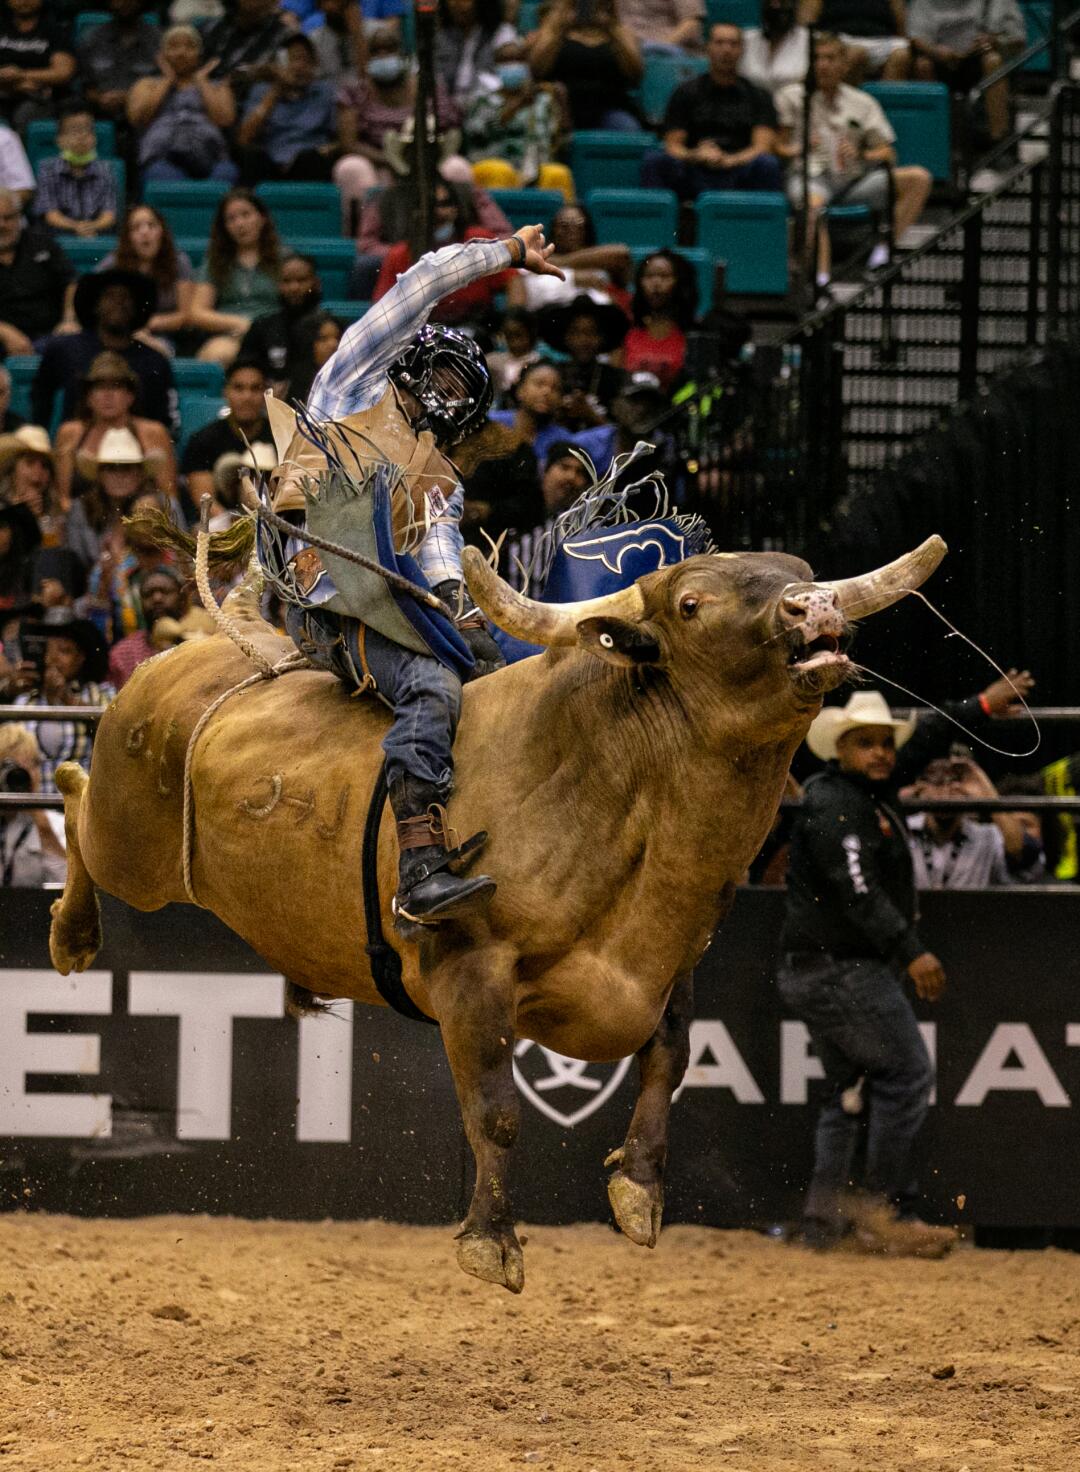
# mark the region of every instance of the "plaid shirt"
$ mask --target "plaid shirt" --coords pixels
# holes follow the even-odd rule
[[[55,210],[75,221],[92,221],[105,212],[116,213],[117,203],[115,176],[107,164],[99,160],[93,162],[79,173],[60,157],[43,159],[39,167],[34,207],[35,214],[42,219],[50,211]]]
[[[316,419],[331,420],[360,412],[378,403],[389,388],[388,368],[404,352],[437,303],[447,295],[487,275],[508,269],[511,253],[503,241],[474,240],[422,256],[366,314],[349,328],[332,358],[321,368],[307,400],[307,408]],[[446,512],[434,520],[415,557],[432,587],[448,579],[460,581],[463,540],[459,523],[463,508],[463,490],[459,484],[447,503]]]
[[[24,724],[35,734],[42,753],[42,771],[41,792],[56,793],[55,770],[64,761],[75,761],[85,769],[89,770],[96,726],[70,720],[28,721]],[[89,706],[106,707],[116,694],[111,685],[91,683],[81,686],[77,692],[78,703]],[[16,696],[14,703],[18,705],[34,705],[44,703],[41,691],[31,691]]]

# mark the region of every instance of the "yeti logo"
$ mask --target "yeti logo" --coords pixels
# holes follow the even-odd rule
[[[564,544],[565,555],[577,560],[601,562],[602,566],[615,575],[622,575],[624,559],[631,553],[643,553],[652,548],[658,553],[655,569],[683,561],[685,557],[685,538],[663,522],[646,522],[632,526],[621,533],[610,530],[599,536],[586,541],[575,539]]]
[[[614,1064],[595,1065],[565,1056],[523,1038],[515,1047],[513,1065],[514,1078],[520,1091],[539,1111],[564,1128],[571,1128],[600,1109],[619,1087],[630,1065],[631,1058],[627,1057]],[[593,1076],[592,1070],[611,1070],[606,1078]]]

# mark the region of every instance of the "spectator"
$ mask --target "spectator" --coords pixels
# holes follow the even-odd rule
[[[540,523],[511,537],[506,543],[500,561],[503,574],[514,587],[521,588],[526,584],[537,553],[549,535],[557,516],[572,505],[586,490],[591,483],[588,471],[578,452],[579,448],[568,437],[551,441],[546,453],[541,488],[543,519]]]
[[[32,416],[40,423],[51,424],[57,392],[62,393],[62,417],[74,419],[84,379],[97,355],[106,350],[118,353],[132,370],[140,386],[135,408],[146,418],[157,420],[171,429],[177,428],[177,405],[175,384],[169,360],[160,352],[137,339],[135,334],[145,328],[152,314],[156,295],[152,283],[139,273],[115,269],[84,275],[78,282],[73,306],[82,330],[70,335],[53,336],[46,344],[31,387]]]
[[[0,886],[33,888],[51,884],[63,884],[66,876],[65,848],[60,836],[62,832],[62,814],[57,813],[58,823],[55,827],[46,808],[0,810]],[[40,792],[42,785],[42,754],[34,733],[27,725],[0,723],[0,792]]]
[[[296,398],[298,393],[289,386],[294,379],[299,380],[310,359],[313,326],[321,298],[321,287],[314,260],[308,256],[292,253],[284,256],[278,281],[278,310],[257,317],[243,338],[238,354],[245,362],[258,362],[279,397]]]
[[[47,231],[25,225],[17,198],[10,190],[2,189],[0,193],[0,342],[6,354],[26,355],[34,352],[52,332],[76,331],[73,308],[75,271],[64,252]]]
[[[629,299],[623,289],[629,279],[631,257],[627,246],[620,244],[598,244],[592,218],[584,206],[576,202],[563,205],[555,214],[550,237],[554,250],[551,260],[563,271],[564,281],[554,276],[532,278],[531,273],[514,273],[507,290],[508,303],[535,312],[545,306],[570,303],[584,290],[628,306]]]
[[[990,822],[978,822],[962,812],[927,812],[910,815],[907,822],[917,889],[970,889],[1012,884],[1010,865],[1019,862],[1024,852],[1025,829],[1015,814],[993,813]],[[971,759],[946,757],[931,760],[914,785],[913,796],[920,799],[993,798],[999,794],[985,772]]]
[[[610,461],[610,432],[604,428],[595,428],[572,434],[560,419],[564,396],[562,365],[540,360],[522,369],[515,392],[514,408],[492,411],[488,418],[496,423],[511,425],[518,433],[521,440],[531,446],[538,464],[546,463],[547,456],[554,442],[567,440],[584,449],[598,466],[605,469]]]
[[[805,24],[816,28],[819,33],[836,34],[847,49],[845,55],[845,80],[855,85],[869,77],[881,76],[888,80],[902,80],[910,75],[911,62],[906,34],[905,0],[802,0],[800,17]]]
[[[810,61],[809,32],[806,26],[797,24],[795,0],[762,0],[760,28],[749,28],[743,32],[743,50],[738,69],[741,76],[774,96],[784,86],[806,80]]]
[[[143,331],[143,338],[164,349],[174,349],[178,336],[186,329],[194,292],[194,274],[188,253],[178,249],[165,219],[154,207],[138,203],[128,209],[120,232],[117,249],[102,261],[97,270],[102,271],[117,267],[125,271],[140,273],[150,281],[155,291],[154,310]]]
[[[241,171],[244,181],[253,184],[266,179],[305,181],[329,180],[337,148],[334,84],[316,78],[315,50],[309,38],[299,33],[286,42],[284,66],[273,68],[268,80],[256,84],[249,93],[246,111],[237,131],[237,142],[241,150]]]
[[[292,34],[278,12],[278,0],[236,0],[226,14],[205,32],[205,56],[216,64],[216,74],[221,81],[228,84],[242,102],[255,82],[269,80],[278,53]]]
[[[290,382],[289,395],[292,399],[302,402],[306,400],[318,371],[335,353],[343,336],[343,325],[329,312],[317,312],[304,329],[304,338],[293,378]]]
[[[33,553],[40,543],[40,532],[35,517],[27,506],[8,502],[0,498],[0,613],[27,603],[31,590]],[[6,679],[10,674],[10,668],[0,668],[0,679]],[[4,728],[0,722],[0,733]]]
[[[227,371],[224,392],[228,414],[193,434],[188,442],[182,458],[181,469],[186,478],[190,497],[197,506],[204,494],[214,494],[213,471],[221,456],[229,452],[245,453],[248,445],[268,445],[273,448],[274,441],[266,415],[265,396],[267,382],[261,365],[238,358]]]
[[[490,549],[491,544],[511,528],[533,525],[541,516],[538,467],[534,451],[513,425],[489,421],[455,448],[454,462],[458,469],[464,497],[461,526],[465,542]]]
[[[806,1024],[832,1092],[818,1120],[813,1177],[804,1207],[803,1234],[806,1243],[823,1248],[835,1245],[854,1222],[856,1243],[866,1250],[939,1257],[954,1244],[951,1231],[896,1217],[896,1203],[908,1193],[911,1149],[926,1114],[933,1070],[903,984],[910,977],[920,998],[933,1002],[944,988],[944,970],[918,934],[912,861],[895,801],[902,777],[920,770],[934,750],[947,750],[953,729],[945,715],[929,715],[918,722],[895,720],[879,692],[859,691],[842,707],[828,706],[811,726],[807,741],[812,752],[830,765],[806,784],[804,802],[793,827],[778,987],[785,1006]],[[1017,697],[1007,680],[997,680],[976,699],[944,709],[971,728],[1008,709]],[[848,1092],[860,1082],[872,1124],[867,1139],[864,1195],[849,1195],[859,1123]],[[1033,683],[1029,675],[1013,675],[1013,684],[1025,695]]]
[[[21,416],[13,412],[11,408],[12,391],[13,387],[10,373],[6,367],[0,365],[0,434],[9,434],[22,427],[25,421]]]
[[[86,99],[97,116],[121,125],[125,122],[128,95],[136,84],[157,74],[161,29],[144,18],[142,0],[109,0],[110,19],[83,32],[77,44],[78,73]]]
[[[470,192],[466,187],[440,178],[435,185],[431,248],[436,249],[451,243],[480,238],[493,238],[490,232],[477,225]],[[441,299],[430,314],[430,321],[452,326],[479,322],[491,311],[495,296],[505,289],[510,272],[501,272],[479,279]],[[378,301],[396,282],[398,277],[413,264],[413,254],[408,240],[402,240],[391,247],[383,261],[373,294],[373,300]]]
[[[45,547],[38,550],[33,556],[31,601],[47,613],[51,610],[66,609],[74,616],[75,603],[85,592],[85,571],[75,554],[68,547]]]
[[[682,372],[686,353],[686,335],[694,326],[697,302],[697,283],[694,268],[684,257],[673,251],[661,250],[649,254],[638,266],[632,309],[633,323],[623,342],[622,365],[627,373],[643,371],[655,374],[664,390],[669,394]]]
[[[116,223],[117,195],[115,175],[108,164],[98,159],[93,115],[87,108],[78,105],[67,108],[61,115],[57,132],[58,157],[44,159],[39,166],[34,214],[53,231],[88,239],[113,229]]]
[[[277,458],[273,445],[257,441],[240,452],[230,450],[220,456],[213,466],[209,528],[211,532],[224,531],[245,513],[241,501],[241,491],[252,474],[266,474],[277,466]]]
[[[844,47],[837,37],[826,34],[816,37],[814,55],[817,89],[811,100],[811,143],[809,165],[811,177],[809,247],[813,249],[814,227],[821,209],[829,203],[866,203],[878,217],[887,217],[889,204],[889,175],[891,171],[895,200],[893,231],[896,239],[919,218],[933,184],[929,172],[921,166],[895,167],[895,134],[878,101],[869,94],[841,81],[845,68]],[[804,83],[785,87],[776,99],[782,127],[778,150],[791,160],[801,158]],[[817,265],[819,280],[827,279],[830,267],[828,235],[820,231]],[[796,168],[789,182],[789,193],[797,205],[802,200],[802,180]],[[888,248],[882,244],[871,255],[869,264],[874,268],[888,260]]]
[[[768,93],[737,74],[742,52],[742,37],[738,27],[723,22],[710,28],[707,50],[710,71],[679,85],[669,100],[662,127],[663,150],[645,155],[641,178],[646,187],[672,188],[681,199],[690,200],[706,190],[781,190],[782,173],[774,152],[776,113]]]
[[[236,357],[240,342],[256,317],[277,308],[280,247],[277,231],[266,205],[248,189],[233,189],[220,201],[211,227],[206,262],[196,284],[190,317],[193,328],[211,335],[198,352],[198,358],[227,365]]]
[[[42,624],[39,630],[45,641],[44,665],[33,687],[16,695],[14,704],[99,707],[106,707],[115,692],[107,682],[107,649],[104,639],[90,620],[76,618]],[[36,738],[42,753],[40,792],[56,793],[55,770],[63,761],[75,761],[88,770],[91,760],[95,730],[94,725],[68,720],[32,721],[25,724]]]
[[[164,425],[152,419],[136,417],[133,411],[139,390],[139,380],[129,364],[117,352],[105,351],[95,357],[82,381],[76,417],[61,424],[55,438],[56,474],[61,505],[66,508],[90,486],[79,464],[88,457],[95,458],[105,433],[110,430],[125,429],[133,435],[153,465],[158,484],[171,494],[176,494],[177,470],[172,440]]]
[[[403,5],[402,0],[392,0],[374,5],[368,0],[368,15],[364,15],[355,0],[319,0],[315,15],[305,28],[315,48],[319,76],[338,85],[345,77],[363,74],[368,52],[365,29],[368,24],[386,27],[396,32],[399,27],[398,15],[384,20],[368,20],[372,10],[390,9],[393,4]],[[321,14],[322,25],[315,24]]]
[[[229,155],[224,133],[235,121],[236,105],[228,83],[210,78],[217,62],[202,63],[202,42],[198,32],[191,26],[175,26],[166,31],[158,59],[158,76],[137,81],[128,97],[127,118],[138,136],[137,158],[144,180],[218,179],[233,183],[239,174]]]
[[[568,305],[549,309],[538,317],[538,328],[541,338],[559,353],[567,355],[569,361],[561,365],[564,394],[560,417],[562,423],[573,428],[590,428],[606,422],[611,404],[618,393],[623,380],[623,372],[608,361],[608,356],[620,347],[627,333],[627,319],[621,308],[583,292]]]
[[[162,563],[143,574],[138,582],[143,625],[116,642],[109,653],[108,670],[110,682],[118,693],[130,678],[137,666],[170,645],[162,641],[162,632],[156,628],[160,620],[180,621],[187,611],[188,601],[185,579],[173,564]]]
[[[560,109],[552,88],[535,84],[525,60],[501,60],[493,74],[481,73],[468,106],[464,124],[466,153],[473,166],[473,178],[484,188],[535,186],[560,190],[570,200],[573,196],[573,181],[566,166],[552,161],[556,158],[561,127]]]
[[[500,48],[516,43],[518,38],[514,27],[504,20],[499,0],[439,0],[434,62],[436,75],[449,95],[462,102],[471,94],[481,73],[494,71]]]
[[[497,397],[501,397],[513,390],[523,369],[539,359],[536,325],[532,314],[522,308],[509,308],[503,315],[499,329],[499,337],[503,345],[485,355]]]
[[[1025,22],[1016,0],[911,0],[907,13],[907,28],[915,78],[926,81],[941,80],[955,93],[967,93],[1003,65],[1004,60],[1024,46]],[[988,129],[992,142],[1001,142],[1009,132],[1009,80],[1003,78],[984,93]]]
[[[0,114],[22,134],[30,121],[54,115],[55,97],[74,78],[76,66],[67,26],[45,14],[44,0],[8,0],[0,16]]]
[[[378,185],[392,183],[394,178],[386,151],[387,138],[400,133],[415,116],[417,76],[403,52],[398,31],[383,26],[371,36],[366,72],[344,80],[338,94],[339,141],[342,155],[334,166],[333,177],[341,192],[347,234],[354,231],[354,216],[367,192]],[[460,112],[440,80],[436,79],[435,105],[436,123],[439,135],[447,136],[460,122]]]
[[[706,7],[701,0],[620,0],[620,15],[622,23],[639,41],[644,55],[667,55],[676,56],[700,53],[703,48],[703,21]]]
[[[38,425],[25,425],[11,435],[0,438],[0,503],[26,507],[34,518],[44,545],[55,546],[62,541],[64,526],[64,510],[56,487],[55,456],[47,432]]]
[[[17,133],[5,124],[0,124],[0,188],[13,194],[20,205],[24,208],[32,197],[36,184],[26,151]]]
[[[641,126],[630,91],[639,84],[644,70],[636,38],[619,19],[616,0],[586,0],[581,6],[573,0],[553,0],[536,33],[529,38],[529,62],[535,78],[562,84],[566,89],[573,129],[606,129],[637,132]]]

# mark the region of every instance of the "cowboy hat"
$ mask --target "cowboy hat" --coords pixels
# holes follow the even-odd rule
[[[54,458],[54,454],[47,430],[37,425],[26,424],[9,434],[0,435],[0,474],[7,470],[18,457],[24,454],[32,454],[42,456],[52,463]]]
[[[846,732],[859,727],[889,727],[894,730],[896,746],[900,747],[909,739],[915,728],[915,718],[899,719],[895,718],[880,691],[857,691],[851,696],[845,706],[827,706],[811,724],[806,740],[811,751],[823,761],[836,758],[838,741]]]
[[[87,480],[96,480],[102,466],[135,466],[145,469],[150,468],[151,463],[147,454],[136,437],[129,429],[122,427],[112,427],[105,431],[96,452],[82,451],[77,454],[76,463],[80,474]]]
[[[219,456],[214,463],[212,471],[214,489],[219,492],[229,488],[236,472],[246,470],[262,474],[278,467],[278,458],[274,446],[264,441],[253,441],[245,451],[228,451]]]
[[[56,638],[65,638],[75,643],[84,655],[84,663],[76,678],[76,684],[100,683],[106,679],[108,674],[108,647],[103,636],[91,620],[71,617],[69,610],[51,609],[40,623],[26,626],[24,634],[21,630],[21,637]]]
[[[81,326],[90,333],[96,329],[96,310],[101,297],[110,287],[122,286],[130,292],[135,313],[132,330],[136,331],[144,327],[154,313],[157,302],[157,289],[152,280],[138,272],[115,268],[89,273],[79,278],[74,297],[74,312]]]
[[[567,330],[574,319],[583,316],[591,317],[596,324],[601,340],[600,352],[611,353],[623,342],[630,325],[625,313],[610,301],[598,298],[587,292],[581,292],[565,305],[549,308],[538,315],[537,326],[540,337],[557,351],[566,352],[565,339]]]
[[[120,354],[110,350],[106,350],[96,355],[82,381],[86,387],[96,384],[121,384],[137,394],[139,386],[139,378],[130,365]]]

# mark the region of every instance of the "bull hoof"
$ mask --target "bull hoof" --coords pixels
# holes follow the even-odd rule
[[[524,1263],[522,1250],[514,1232],[510,1230],[502,1234],[485,1235],[474,1231],[465,1231],[457,1237],[457,1258],[459,1266],[464,1272],[481,1280],[498,1284],[517,1294],[524,1288]]]
[[[607,1188],[610,1203],[620,1230],[635,1244],[655,1249],[660,1231],[663,1207],[663,1191],[659,1182],[650,1187],[633,1180],[621,1171],[616,1171],[609,1179]]]
[[[62,975],[84,971],[92,964],[102,945],[102,935],[98,911],[95,903],[92,916],[75,925],[63,913],[63,899],[58,899],[51,907],[52,922],[49,937],[49,951],[53,967]]]

